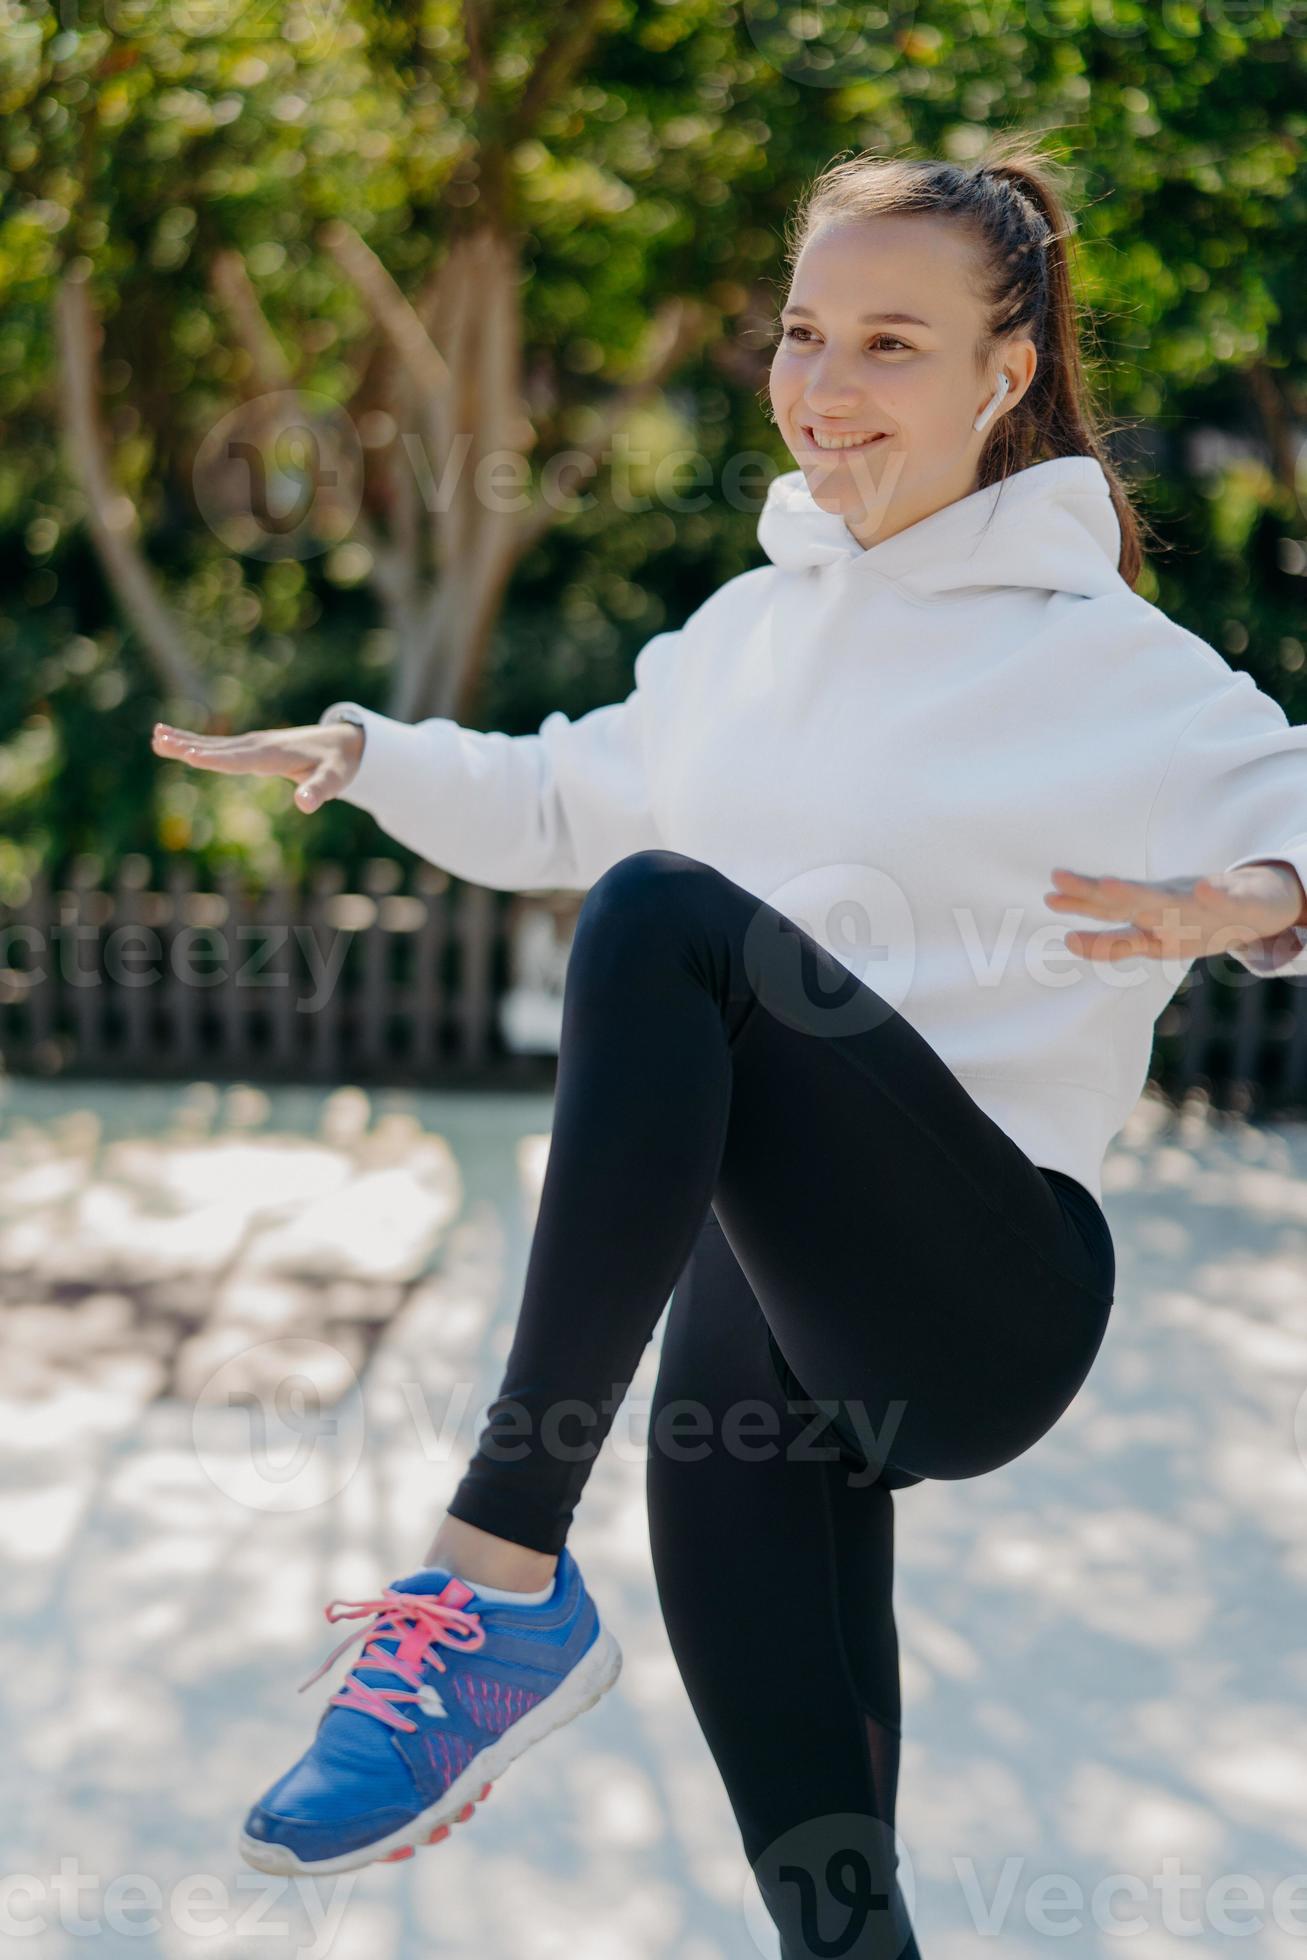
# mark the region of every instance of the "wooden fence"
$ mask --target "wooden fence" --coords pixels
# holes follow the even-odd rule
[[[501,1009],[515,982],[512,951],[528,913],[558,918],[564,945],[573,894],[516,896],[462,883],[429,865],[373,859],[351,890],[340,865],[318,865],[304,887],[288,882],[252,890],[234,870],[218,878],[216,890],[196,890],[190,863],[178,860],[157,890],[146,859],[125,858],[108,889],[93,858],[75,860],[61,883],[39,879],[23,905],[0,908],[0,1057],[10,1073],[165,1079],[199,1072],[220,1079],[541,1085],[552,1081],[554,1055],[516,1052],[503,1038]]]
[[[178,860],[157,890],[146,858],[124,859],[109,888],[94,857],[74,860],[62,881],[38,880],[22,906],[0,906],[0,1062],[10,1073],[165,1079],[199,1073],[218,1079],[546,1087],[552,1082],[566,952],[581,894],[506,894],[458,881],[422,861],[371,860],[351,890],[340,865],[318,866],[305,887],[285,883],[254,891],[234,871],[218,879],[217,890],[196,890],[189,861]],[[1173,1099],[1198,1091],[1218,1106],[1256,1113],[1307,1111],[1307,981],[1259,979],[1229,960],[1198,961],[1157,1025],[1151,1080]]]

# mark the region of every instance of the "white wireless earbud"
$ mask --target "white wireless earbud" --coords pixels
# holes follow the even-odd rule
[[[1005,372],[1001,372],[996,390],[992,397],[973,424],[974,431],[981,432],[986,427],[992,416],[1009,391],[1011,385],[1008,376]]]

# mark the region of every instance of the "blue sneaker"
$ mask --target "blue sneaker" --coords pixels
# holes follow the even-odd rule
[[[600,1620],[575,1561],[564,1546],[549,1599],[526,1606],[480,1599],[471,1587],[442,1568],[427,1568],[389,1586],[381,1597],[357,1602],[333,1601],[323,1610],[329,1620],[373,1615],[371,1624],[343,1641],[301,1689],[309,1687],[357,1639],[365,1644],[339,1691],[329,1699],[310,1749],[251,1807],[239,1839],[240,1854],[257,1870],[277,1874],[328,1874],[411,1857],[418,1845],[439,1842],[488,1795],[495,1779],[531,1745],[589,1708],[615,1683],[622,1665],[621,1648]]]

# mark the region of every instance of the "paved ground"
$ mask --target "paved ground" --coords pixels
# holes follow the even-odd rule
[[[0,1663],[5,1720],[0,1817],[6,1883],[0,1949],[30,1956],[294,1956],[303,1960],[741,1960],[773,1952],[725,1798],[681,1687],[657,1610],[645,1530],[642,1426],[656,1369],[656,1337],[589,1487],[571,1542],[626,1652],[622,1681],[596,1710],[515,1766],[471,1824],[409,1864],[297,1889],[247,1871],[230,1847],[245,1804],[304,1748],[330,1682],[294,1692],[350,1624],[330,1629],[321,1611],[417,1564],[507,1351],[547,1139],[548,1099],[46,1085],[0,1082],[0,1536],[5,1574]],[[1055,1432],[1009,1469],[969,1483],[914,1486],[896,1499],[906,1730],[899,1823],[926,1960],[1249,1952],[1267,1960],[1307,1955],[1307,1327],[1307,1131],[1171,1121],[1145,1100],[1109,1158],[1105,1203],[1119,1250],[1115,1319],[1088,1385]]]

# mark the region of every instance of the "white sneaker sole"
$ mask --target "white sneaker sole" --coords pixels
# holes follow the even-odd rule
[[[472,1816],[475,1802],[486,1798],[494,1781],[531,1746],[592,1707],[615,1683],[621,1671],[622,1653],[614,1636],[602,1625],[595,1641],[559,1685],[475,1756],[437,1801],[393,1833],[347,1853],[319,1860],[301,1859],[290,1847],[239,1833],[238,1848],[243,1859],[256,1870],[277,1875],[329,1875],[411,1856],[420,1845],[443,1839],[453,1824]]]

